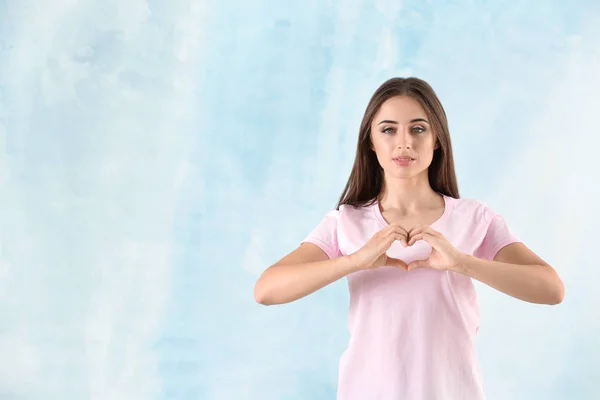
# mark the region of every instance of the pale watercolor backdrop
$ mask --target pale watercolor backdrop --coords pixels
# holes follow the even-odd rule
[[[430,81],[449,114],[461,195],[481,199],[503,214],[515,232],[559,271],[568,289],[564,303],[556,307],[529,305],[478,284],[482,310],[482,327],[477,341],[489,399],[600,399],[600,332],[597,242],[599,182],[600,3],[591,0],[574,2],[428,1],[226,2],[208,1],[30,1],[0,1],[0,399],[334,399],[338,359],[347,342],[346,318],[348,295],[344,280],[296,303],[265,308],[253,302],[253,284],[263,270],[293,248],[333,208],[347,178],[353,159],[359,122],[371,93],[391,76],[417,76]]]

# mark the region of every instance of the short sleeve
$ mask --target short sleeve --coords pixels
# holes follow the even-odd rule
[[[487,260],[493,260],[499,251],[504,247],[512,243],[521,242],[521,240],[511,229],[504,218],[499,214],[487,210],[490,216],[486,218],[487,230],[483,241],[474,253],[476,257]]]
[[[302,242],[309,242],[314,244],[321,248],[326,253],[330,259],[338,257],[342,255],[340,252],[337,237],[338,224],[340,212],[337,210],[329,211],[317,226],[316,226]]]

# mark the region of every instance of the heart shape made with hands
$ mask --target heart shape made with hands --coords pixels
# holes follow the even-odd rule
[[[408,230],[400,226],[405,232],[403,240],[395,240],[391,245],[386,254],[389,257],[393,257],[392,254],[397,255],[401,254],[401,252],[410,249],[419,253],[418,256],[425,257],[430,253],[431,247],[423,237],[422,226],[415,226]],[[400,261],[407,262],[402,260]]]
[[[416,254],[412,255],[416,258],[408,263],[400,259],[396,260],[407,265],[406,269],[409,271],[415,268],[428,267],[443,270],[452,268],[460,262],[461,254],[442,234],[429,226],[423,225],[419,225],[407,231],[403,229],[406,233],[406,246],[401,243],[397,244],[403,247],[411,247],[417,243],[422,244],[421,249],[415,249]],[[396,243],[391,243],[394,248]]]

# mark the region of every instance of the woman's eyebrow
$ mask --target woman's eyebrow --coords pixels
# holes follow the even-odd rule
[[[421,122],[419,121],[426,122],[428,125],[429,123],[426,119],[422,118],[418,118],[411,120],[410,123],[419,122]],[[389,120],[384,120],[380,122],[379,123],[378,125],[385,123],[399,124],[398,123],[397,121]]]

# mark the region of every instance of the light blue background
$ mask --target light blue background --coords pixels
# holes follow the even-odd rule
[[[208,1],[34,1],[0,0],[0,399],[334,399],[338,359],[346,345],[347,288],[344,280],[293,304],[265,308],[253,302],[253,286],[261,271],[295,248],[337,201],[352,166],[360,119],[373,90],[391,76],[419,76],[435,88],[448,113],[461,196],[480,199],[504,215],[513,230],[534,250],[556,268],[566,284],[566,300],[556,307],[525,304],[477,283],[483,320],[477,344],[489,399],[599,399],[600,345],[598,236],[600,64],[600,3],[591,0],[575,2],[427,1],[226,2]]]

